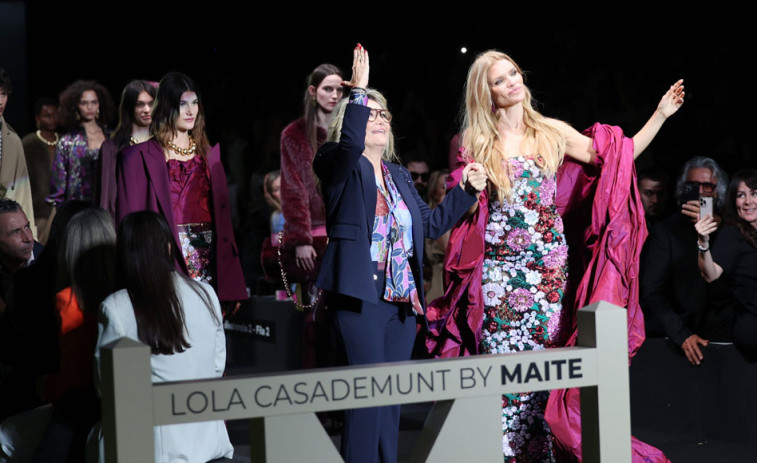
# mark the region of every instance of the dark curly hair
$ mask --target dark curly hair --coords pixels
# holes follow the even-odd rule
[[[97,94],[99,105],[99,116],[97,122],[103,128],[110,127],[115,115],[115,106],[110,93],[104,86],[93,80],[77,80],[66,88],[59,96],[60,107],[59,108],[60,124],[67,133],[78,128],[80,124],[78,109],[78,105],[82,95],[86,91],[92,90]]]

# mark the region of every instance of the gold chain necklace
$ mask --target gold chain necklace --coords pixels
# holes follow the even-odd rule
[[[56,146],[59,140],[59,136],[56,132],[55,135],[55,140],[53,141],[49,141],[42,136],[41,134],[41,130],[37,130],[35,133],[36,135],[39,139],[41,141],[47,145],[52,147]]]
[[[179,148],[173,141],[169,142],[169,148],[175,152],[180,155],[188,156],[194,154],[197,146],[193,138],[190,135],[189,140],[189,144],[190,144],[189,148]]]

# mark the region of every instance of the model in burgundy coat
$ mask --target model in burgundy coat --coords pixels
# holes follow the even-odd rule
[[[169,192],[169,183],[168,170],[163,149],[157,141],[152,140],[125,148],[119,153],[116,170],[117,196],[116,203],[116,222],[118,223],[129,213],[141,210],[151,210],[162,214],[166,219],[174,235],[176,253],[175,258],[177,268],[187,274],[186,264],[180,252],[180,245]],[[237,247],[234,237],[229,208],[229,201],[226,176],[220,158],[220,148],[217,144],[208,151],[206,159],[210,175],[212,215],[215,235],[216,289],[220,300],[224,302],[240,301],[248,299]]]

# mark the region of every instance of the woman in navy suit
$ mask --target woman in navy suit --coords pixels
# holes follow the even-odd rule
[[[337,106],[329,129],[328,140],[319,150],[314,160],[314,169],[320,181],[326,209],[329,241],[316,284],[325,291],[327,307],[333,311],[333,319],[343,341],[348,363],[354,365],[409,360],[416,333],[416,315],[425,325],[422,265],[424,237],[437,238],[454,225],[477,200],[478,194],[487,184],[482,166],[472,163],[465,169],[460,187],[452,188],[440,205],[432,211],[419,196],[408,171],[392,161],[396,159],[391,128],[392,115],[387,109],[386,100],[378,91],[367,89],[369,68],[367,51],[359,45],[354,52],[352,80],[343,84],[352,87],[350,97]],[[346,462],[396,462],[400,409],[399,405],[346,411],[341,453]]]

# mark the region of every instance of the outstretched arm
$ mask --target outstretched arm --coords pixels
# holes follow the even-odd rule
[[[644,126],[633,136],[634,144],[634,158],[636,158],[644,151],[654,138],[662,126],[664,122],[680,108],[684,101],[684,93],[683,79],[680,79],[671,86],[661,99],[656,109],[653,114]]]
[[[649,145],[667,118],[676,112],[683,103],[684,95],[682,79],[672,85],[662,98],[651,118],[633,138],[634,144],[634,160]],[[561,121],[555,121],[559,126],[566,139],[565,155],[584,163],[592,163],[596,155],[592,140],[588,137],[580,133],[568,124]]]

